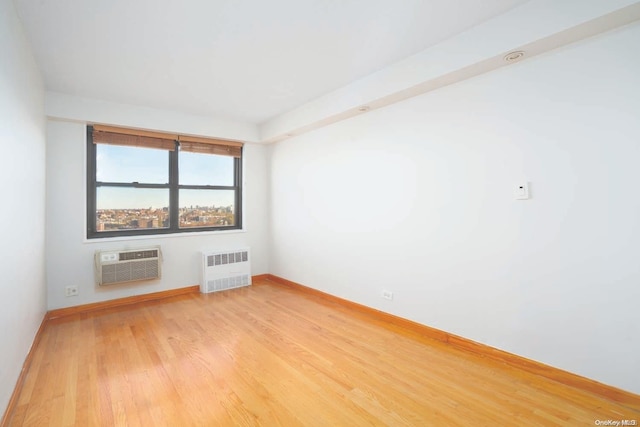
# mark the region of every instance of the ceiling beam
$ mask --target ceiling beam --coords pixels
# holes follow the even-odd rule
[[[510,11],[395,64],[265,122],[259,126],[260,142],[269,143],[289,138],[341,120],[452,84],[509,64],[503,57],[512,51],[524,51],[523,60],[542,53],[630,23],[640,19],[640,1],[622,0],[532,0]]]

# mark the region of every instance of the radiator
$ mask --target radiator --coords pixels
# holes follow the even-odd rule
[[[209,252],[202,252],[202,270],[200,288],[200,292],[205,293],[214,292],[251,285],[250,254],[250,248],[239,248],[239,249]]]
[[[158,279],[161,277],[161,248],[158,246],[132,250],[110,251],[97,251],[95,255],[96,277],[96,283],[101,286],[112,285],[122,283],[147,280]]]

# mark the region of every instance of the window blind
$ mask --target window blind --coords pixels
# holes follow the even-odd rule
[[[184,136],[180,136],[179,139],[181,151],[210,154],[223,155],[240,158],[242,153],[242,143],[230,141],[196,137]]]
[[[100,125],[93,125],[93,140],[94,144],[105,144],[151,148],[160,149],[171,151],[175,150],[176,145],[176,141],[180,142],[180,149],[184,151],[200,153],[230,156],[240,158],[242,154],[243,143],[234,141],[219,139],[189,136],[116,127]]]

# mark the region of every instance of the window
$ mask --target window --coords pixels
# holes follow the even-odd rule
[[[237,142],[166,134],[94,125],[87,128],[87,238],[93,238],[235,229],[241,229],[242,209],[241,164],[242,144]]]

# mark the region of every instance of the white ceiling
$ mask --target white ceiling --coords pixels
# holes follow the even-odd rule
[[[43,73],[48,90],[84,97],[254,123],[261,123],[434,45],[525,2],[521,0],[140,0],[14,0]]]

